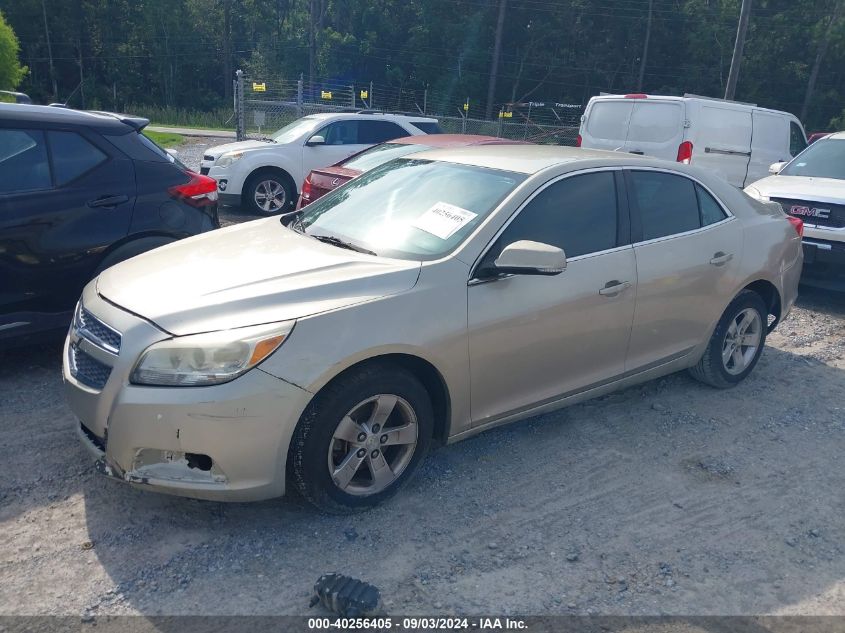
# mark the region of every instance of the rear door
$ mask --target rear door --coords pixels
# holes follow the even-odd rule
[[[656,100],[649,98],[635,100],[631,115],[624,150],[633,154],[646,155],[672,161],[677,159],[679,146],[684,140],[684,125],[685,109],[684,102],[677,100]]]
[[[659,170],[633,169],[625,173],[632,218],[632,232],[637,271],[637,290],[636,305],[625,371],[638,371],[682,357],[699,344],[730,301],[739,281],[737,277],[742,253],[743,233],[738,221],[700,184],[681,174]]]
[[[773,163],[789,161],[792,157],[790,150],[790,135],[789,122],[785,116],[763,110],[755,109],[752,113],[753,128],[751,157],[746,180],[746,184],[752,183],[769,175],[769,168]]]
[[[4,282],[0,291],[0,310],[4,315],[17,314],[34,329],[37,315],[66,313],[72,309],[84,286],[90,279],[107,248],[128,234],[135,197],[135,180],[132,162],[98,136],[84,131],[0,127],[0,241],[0,275]]]
[[[716,103],[702,103],[692,122],[693,128],[693,151],[692,164],[709,169],[719,174],[726,180],[738,188],[744,187],[751,154],[752,120],[751,108],[738,108],[726,106]]]
[[[581,130],[582,141],[581,146],[585,148],[612,150],[623,150],[626,144],[629,124],[634,105],[633,100],[619,99],[595,99],[588,107]]]

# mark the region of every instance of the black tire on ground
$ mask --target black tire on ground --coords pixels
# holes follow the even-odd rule
[[[139,238],[122,245],[107,255],[100,263],[93,273],[92,278],[97,276],[108,268],[116,264],[141,254],[159,247],[176,241],[174,237],[160,236],[151,236],[149,237]]]
[[[735,386],[747,377],[756,365],[761,355],[766,340],[768,311],[762,298],[755,292],[747,290],[742,290],[727,307],[716,327],[705,351],[698,364],[688,370],[695,379],[714,387],[723,389]],[[729,372],[723,360],[723,351],[727,335],[732,323],[739,317],[742,312],[749,309],[758,312],[761,326],[760,333],[760,340],[755,353],[741,373],[733,373]]]
[[[320,391],[302,415],[293,436],[288,454],[288,471],[291,482],[305,499],[324,512],[336,514],[347,514],[372,508],[394,495],[415,473],[430,447],[434,424],[432,404],[428,393],[420,381],[411,373],[396,365],[387,363],[373,363],[340,378]],[[409,405],[415,414],[418,427],[416,447],[400,475],[386,488],[373,494],[361,495],[347,493],[336,484],[329,470],[328,457],[334,434],[341,420],[358,404],[378,394],[387,394],[400,397]]]
[[[241,197],[243,210],[253,214],[270,216],[289,211],[295,203],[295,191],[290,179],[283,171],[271,169],[262,169],[250,175],[244,185]],[[273,202],[266,204],[270,209],[262,208],[256,200],[256,196],[258,188],[262,188],[260,194],[266,195],[268,191],[277,191],[276,197]]]

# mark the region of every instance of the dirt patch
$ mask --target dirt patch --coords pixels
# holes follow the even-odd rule
[[[323,573],[336,571],[366,580],[384,591],[389,613],[650,614],[845,614],[845,470],[840,466],[845,447],[845,296],[804,289],[800,305],[772,336],[755,373],[735,390],[715,391],[680,374],[491,432],[431,453],[418,477],[394,501],[369,513],[348,517],[322,517],[297,498],[248,505],[199,502],[139,491],[96,476],[74,435],[75,421],[62,398],[58,346],[4,353],[0,363],[0,614],[305,614],[312,584]]]

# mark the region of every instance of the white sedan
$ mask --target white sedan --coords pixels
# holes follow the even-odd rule
[[[829,268],[837,272],[845,271],[845,132],[838,132],[814,142],[788,163],[776,163],[769,168],[773,175],[747,186],[745,192],[758,199],[779,203],[787,214],[802,219],[804,223],[804,244],[805,266],[811,270],[815,268],[821,270]]]

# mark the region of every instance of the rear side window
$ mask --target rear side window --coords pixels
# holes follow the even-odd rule
[[[613,172],[596,172],[563,179],[545,188],[523,209],[502,234],[493,250],[496,257],[505,246],[519,240],[529,240],[549,244],[563,249],[568,258],[611,249],[617,245],[617,199]]]
[[[43,132],[36,130],[22,130],[0,129],[0,194],[36,190],[50,189],[52,185],[48,156]]]
[[[358,142],[362,144],[375,144],[385,142],[399,137],[408,136],[408,132],[398,125],[394,123],[386,121],[358,121]]]
[[[48,132],[53,165],[53,172],[57,186],[63,186],[78,178],[106,160],[108,156],[80,135],[72,132],[52,132]]]
[[[625,141],[627,134],[627,129],[633,103],[629,101],[600,101],[593,104],[588,116],[586,130],[590,136],[599,139]]]
[[[693,181],[684,177],[660,172],[642,171],[630,171],[629,176],[631,201],[639,211],[643,241],[664,237],[700,228],[701,223],[696,193]]]
[[[702,227],[722,221],[727,217],[723,209],[709,193],[696,183],[695,187],[699,205],[700,213],[700,223]]]
[[[629,125],[627,139],[633,141],[660,143],[664,143],[681,135],[683,130],[682,119],[682,108],[680,103],[664,102],[640,101],[635,104]]]
[[[415,121],[410,122],[417,128],[427,134],[439,134],[443,132],[438,122]]]
[[[797,155],[807,147],[807,143],[801,128],[794,121],[790,121],[790,152],[793,157]]]

